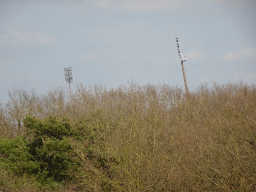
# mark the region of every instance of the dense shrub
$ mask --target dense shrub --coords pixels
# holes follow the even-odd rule
[[[68,137],[77,135],[75,131],[72,131],[68,121],[70,121],[64,117],[62,121],[57,121],[56,117],[50,117],[44,121],[37,120],[35,117],[27,116],[23,123],[28,128],[27,137],[20,137],[10,140],[0,140],[0,151],[1,157],[0,159],[2,167],[7,169],[16,174],[24,174],[32,176],[42,183],[47,183],[55,181],[60,182],[64,180],[69,180],[73,178],[72,172],[77,168],[78,162],[75,158],[75,154],[71,147],[70,143],[67,139]]]
[[[244,85],[225,85],[221,87],[216,85],[209,89],[204,85],[194,92],[190,92],[189,97],[183,97],[179,89],[173,89],[167,85],[159,86],[138,86],[133,84],[128,88],[122,86],[115,90],[113,89],[107,90],[98,86],[88,90],[82,86],[78,88],[76,94],[70,96],[70,100],[64,103],[61,95],[56,92],[49,94],[41,100],[27,100],[21,97],[17,106],[21,106],[23,99],[34,104],[31,114],[37,114],[37,118],[51,117],[43,121],[27,115],[24,125],[17,123],[20,117],[14,115],[19,112],[18,108],[6,108],[10,112],[15,111],[13,116],[9,116],[3,110],[0,120],[0,135],[6,140],[0,139],[0,174],[0,191],[28,191],[25,186],[33,186],[25,184],[21,187],[15,188],[20,178],[26,179],[32,176],[43,184],[50,183],[58,184],[66,180],[73,181],[64,184],[72,187],[71,191],[256,191],[256,165],[255,161],[256,153],[256,120],[256,87]],[[58,120],[52,115],[59,117],[69,117],[70,121],[66,119]],[[6,175],[7,170],[11,170],[17,175]],[[63,192],[63,185],[56,189]],[[24,137],[16,137],[20,134]],[[16,116],[16,121],[12,120]],[[6,138],[16,138],[11,140]]]

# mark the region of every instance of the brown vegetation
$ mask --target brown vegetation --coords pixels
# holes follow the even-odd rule
[[[68,117],[71,121],[73,127],[77,129],[85,126],[93,137],[92,141],[87,139],[81,143],[72,140],[73,147],[83,163],[83,174],[77,175],[80,190],[89,191],[256,191],[256,87],[242,84],[229,84],[221,86],[214,84],[211,89],[204,85],[194,92],[190,94],[188,98],[182,97],[184,93],[181,88],[173,87],[164,84],[157,86],[149,85],[141,86],[131,83],[129,87],[123,86],[109,90],[97,84],[93,88],[85,89],[81,83],[74,94],[70,93],[66,95],[63,89],[55,90],[40,97],[33,93],[29,94],[23,90],[17,90],[9,93],[10,99],[5,107],[1,106],[0,117],[0,137],[8,139],[24,135],[27,131],[22,121],[26,114],[34,115],[38,118],[43,119],[49,116]],[[106,168],[99,166],[85,154],[84,150],[89,144],[96,155],[104,148]],[[10,187],[6,188],[6,183],[0,181],[0,189],[9,191],[14,189]],[[28,190],[28,184],[17,187],[17,191]],[[0,180],[7,179],[6,173],[1,171]],[[71,190],[75,191],[77,183],[70,185]]]

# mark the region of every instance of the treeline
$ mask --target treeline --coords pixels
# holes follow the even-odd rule
[[[256,90],[255,86],[250,86],[242,84],[229,84],[221,86],[215,84],[210,88],[203,84],[195,91],[186,96],[181,88],[169,86],[165,84],[156,86],[150,85],[141,86],[131,83],[128,87],[124,86],[108,90],[100,85],[85,89],[81,83],[75,93],[66,92],[62,89],[58,89],[38,97],[34,92],[28,93],[22,89],[9,92],[10,99],[0,110],[0,191],[124,191],[256,191]]]

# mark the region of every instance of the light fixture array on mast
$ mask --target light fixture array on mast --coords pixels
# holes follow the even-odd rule
[[[181,64],[182,68],[184,81],[186,92],[187,95],[189,95],[189,93],[187,85],[185,73],[184,69],[183,62],[186,62],[187,61],[186,57],[182,54],[180,46],[179,38],[177,37],[176,36],[177,47],[179,55],[180,61],[181,59]]]
[[[70,67],[66,67],[68,68],[64,68],[65,74],[65,80],[68,84],[69,82],[69,90],[70,88],[70,83],[73,83],[72,70],[72,68]]]

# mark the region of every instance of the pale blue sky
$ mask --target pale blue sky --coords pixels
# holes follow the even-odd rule
[[[249,85],[256,84],[256,0],[204,0],[149,0],[61,0],[57,1],[47,0],[0,0],[0,64],[1,68],[0,95],[3,103],[8,97],[8,90],[15,88],[21,88],[29,91],[34,89],[39,95],[58,87],[69,88],[64,79],[64,67],[72,67],[74,80],[87,86],[101,83],[108,88],[115,88],[133,79],[137,83],[143,85],[148,83],[156,85],[165,83],[174,86],[178,85],[184,89],[184,85],[181,66],[178,55],[175,37],[179,37],[183,54],[188,58],[184,64],[189,90],[195,90],[201,83],[215,81],[220,84],[225,84],[229,81],[234,83],[242,80]],[[74,91],[77,85],[73,83],[71,86]]]

